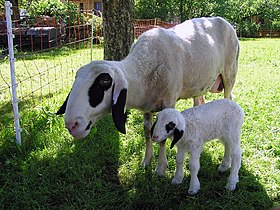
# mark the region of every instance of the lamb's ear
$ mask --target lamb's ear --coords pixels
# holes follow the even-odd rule
[[[60,115],[65,113],[66,108],[68,100],[70,93],[70,91],[64,102],[57,112],[56,111],[56,115]]]
[[[122,72],[119,68],[117,68],[115,74],[114,80],[114,84],[112,98],[112,115],[114,123],[116,127],[121,133],[125,134],[126,132],[125,126],[126,118],[127,116],[125,112],[125,108],[127,92],[127,82]]]
[[[155,124],[158,122],[156,121],[155,121],[152,126],[151,128],[151,132],[150,133],[152,138],[154,130],[155,126]]]
[[[182,130],[180,130],[176,128],[174,129],[173,140],[171,144],[170,149],[172,149],[177,142],[181,139],[184,133],[184,131]]]

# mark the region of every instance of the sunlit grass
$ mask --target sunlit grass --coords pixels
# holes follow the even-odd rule
[[[19,80],[26,77],[27,68],[37,66],[31,74],[40,70],[51,68],[53,72],[46,77],[40,75],[32,84],[32,88],[28,85],[23,89],[24,83],[20,84],[21,91],[19,95],[26,99],[20,102],[22,136],[23,144],[21,149],[15,146],[14,139],[12,116],[12,108],[10,104],[8,91],[1,92],[0,114],[0,206],[4,209],[147,209],[268,209],[280,202],[280,73],[280,39],[275,39],[241,40],[241,47],[238,77],[234,89],[234,100],[241,105],[245,113],[245,121],[242,131],[242,167],[240,171],[240,181],[235,192],[229,193],[224,189],[229,173],[220,176],[216,170],[223,156],[223,148],[221,144],[214,141],[207,144],[201,158],[201,169],[199,175],[201,183],[201,190],[197,196],[187,196],[187,190],[189,186],[190,176],[187,168],[188,156],[186,161],[185,178],[182,184],[176,187],[170,184],[175,171],[175,163],[176,149],[169,150],[170,140],[167,141],[167,151],[169,166],[165,178],[159,178],[154,173],[158,152],[158,145],[154,143],[155,147],[155,159],[149,167],[145,168],[139,167],[145,151],[145,142],[142,115],[139,111],[131,110],[127,123],[127,135],[122,135],[117,132],[109,116],[100,121],[93,128],[89,136],[82,140],[77,141],[72,138],[64,127],[63,117],[57,117],[54,113],[59,108],[71,87],[75,72],[80,65],[88,62],[89,57],[83,55],[88,55],[87,49],[68,52],[67,49],[53,55],[43,54],[23,60],[18,59],[16,64],[23,72],[19,74]],[[65,82],[34,92],[30,97],[26,97],[28,91],[40,83],[40,77],[44,83],[47,77],[53,78],[56,70]],[[192,106],[192,100],[183,100],[178,102],[176,108],[182,110]],[[0,64],[2,74],[9,79],[9,74],[5,62]],[[94,59],[103,59],[102,49],[97,48],[94,55]],[[210,101],[222,97],[222,95],[206,94],[206,100]],[[69,77],[64,76],[70,71]]]

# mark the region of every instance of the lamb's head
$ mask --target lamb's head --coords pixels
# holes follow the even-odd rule
[[[124,77],[122,70],[112,62],[112,63],[104,61],[94,61],[82,67],[77,71],[75,80],[71,90],[65,101],[56,114],[65,114],[64,120],[67,128],[72,136],[79,139],[86,137],[89,133],[91,128],[95,123],[98,120],[112,112],[113,120],[117,128],[120,132],[125,133],[125,121],[126,119],[125,108],[127,89],[127,82]]]
[[[177,142],[181,139],[184,133],[185,129],[185,121],[182,114],[176,110],[172,108],[166,108],[158,113],[156,122],[152,125],[151,131],[152,139],[157,142],[160,142],[166,139],[171,137],[173,134],[173,139],[170,148],[172,149]]]

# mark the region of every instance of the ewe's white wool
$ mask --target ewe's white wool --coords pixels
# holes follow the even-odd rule
[[[181,98],[194,98],[196,105],[199,98],[208,91],[216,92],[224,90],[224,98],[230,98],[237,71],[238,49],[238,39],[232,26],[222,18],[202,18],[189,20],[170,29],[157,28],[143,33],[132,47],[127,57],[121,61],[94,61],[84,66],[78,71],[77,76],[69,96],[57,114],[65,114],[65,123],[71,135],[77,138],[82,138],[88,135],[90,129],[98,120],[111,113],[116,127],[120,132],[125,133],[125,108],[129,109],[134,108],[145,112],[144,123],[147,149],[142,165],[149,164],[153,156],[153,150],[150,135],[152,112],[159,111],[167,107],[174,107],[177,100]],[[156,172],[160,175],[164,175],[164,171],[167,166],[164,142],[160,146],[158,166]],[[101,78],[107,78],[103,82]]]

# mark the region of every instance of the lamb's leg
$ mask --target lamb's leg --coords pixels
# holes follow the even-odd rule
[[[233,148],[231,156],[232,161],[231,162],[231,166],[230,177],[229,175],[228,181],[226,187],[227,190],[231,191],[235,190],[237,182],[239,181],[238,173],[241,166],[241,150],[240,145],[239,145],[234,148]]]
[[[176,162],[176,170],[174,178],[173,178],[171,183],[174,184],[181,184],[184,177],[184,164],[186,152],[186,146],[181,145],[177,147]]]
[[[199,191],[200,187],[200,183],[198,177],[197,177],[200,166],[200,155],[202,151],[202,149],[200,148],[195,149],[197,150],[192,150],[191,153],[189,167],[191,178],[190,182],[190,186],[188,192],[190,195],[194,195],[195,194]]]
[[[230,153],[230,149],[227,143],[224,143],[225,150],[224,153],[224,157],[221,164],[218,168],[218,169],[220,172],[224,172],[227,171],[230,166],[231,160]]]
[[[204,96],[198,96],[200,97],[193,98],[194,106],[196,106],[200,105],[205,104]]]
[[[168,166],[168,164],[166,154],[166,143],[167,142],[163,141],[159,143],[160,147],[159,148],[159,152],[158,163],[156,168],[156,172],[159,176],[163,176],[165,175],[165,171]]]
[[[154,154],[153,151],[153,147],[151,138],[151,134],[152,120],[153,114],[149,112],[144,114],[144,129],[146,141],[146,147],[145,156],[141,164],[141,166],[147,166],[150,162],[152,159]]]

